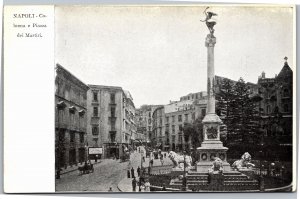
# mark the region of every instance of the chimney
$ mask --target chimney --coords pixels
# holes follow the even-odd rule
[[[263,70],[262,74],[261,78],[262,77],[263,80],[265,77],[265,72]]]

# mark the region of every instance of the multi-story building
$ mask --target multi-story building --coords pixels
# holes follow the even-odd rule
[[[152,127],[153,123],[152,118],[153,113],[157,107],[161,107],[163,105],[143,105],[138,109],[137,108],[136,117],[138,132],[140,132],[140,136],[143,137],[141,142],[150,143],[153,137],[152,132]]]
[[[164,123],[164,106],[159,106],[161,107],[156,108],[153,113],[152,116],[152,129],[151,140],[152,144],[156,147],[160,147],[162,150],[162,148],[164,145],[165,140],[164,139],[165,136],[163,131]]]
[[[286,57],[284,65],[279,74],[272,78],[267,78],[265,72],[262,72],[262,75],[258,79],[258,93],[261,98],[258,104],[260,112],[262,119],[262,127],[265,133],[265,137],[264,137],[266,144],[271,140],[273,144],[275,140],[276,140],[281,148],[280,151],[284,152],[282,156],[286,157],[289,156],[291,160],[292,148],[293,122],[292,124],[293,118],[293,72],[289,66]]]
[[[204,98],[207,97],[207,92],[205,91],[200,91],[202,92],[192,93],[191,93],[187,95],[180,97],[180,101],[193,100],[198,100],[199,98],[199,100]]]
[[[56,68],[56,73],[55,84],[56,88],[55,93],[55,144],[56,148],[55,152],[56,168],[60,167],[64,167],[76,165],[85,161],[87,152],[86,149],[86,129],[87,119],[86,115],[87,109],[87,104],[86,100],[89,87],[68,71],[63,67],[57,63]]]
[[[183,128],[186,123],[191,123],[199,117],[204,117],[206,113],[206,106],[207,102],[206,95],[203,95],[203,92],[198,92],[201,93],[201,97],[196,97],[197,95],[190,94],[186,96],[193,96],[195,97],[185,100],[185,96],[180,98],[182,101],[174,101],[167,105],[157,107],[153,112],[152,117],[153,124],[152,126],[151,141],[155,147],[159,147],[163,150],[174,150],[191,149],[191,138],[183,135]]]
[[[136,137],[136,126],[134,121],[135,113],[135,107],[131,96],[129,92],[124,90],[120,87],[96,85],[89,85],[90,89],[87,96],[87,124],[88,141],[89,147],[102,147],[103,151],[102,158],[109,158],[114,156],[121,157],[124,153],[125,148],[129,146]]]

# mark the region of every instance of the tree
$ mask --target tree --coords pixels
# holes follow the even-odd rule
[[[191,138],[192,146],[194,153],[196,153],[196,150],[198,146],[199,148],[203,140],[203,125],[202,123],[203,117],[199,117],[196,119],[191,123],[185,123],[183,127],[184,138],[185,137],[189,137]]]
[[[231,132],[233,131],[230,124],[232,123],[232,119],[233,103],[235,99],[234,89],[233,91],[234,82],[231,80],[227,79],[223,79],[220,86],[220,91],[216,94],[216,98],[217,102],[216,111],[218,115],[223,122],[223,125],[221,125],[220,130],[220,135],[222,142],[226,145],[227,145],[228,135],[228,131]]]
[[[232,101],[232,107],[230,119],[228,125],[228,132],[230,135],[230,143],[233,144],[238,144],[236,143],[242,144],[242,150],[244,150],[248,147],[253,146],[259,139],[259,113],[255,103],[250,97],[250,92],[248,86],[241,77],[233,88],[234,94],[234,98]]]

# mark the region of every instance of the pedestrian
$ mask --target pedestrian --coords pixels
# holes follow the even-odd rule
[[[145,185],[145,192],[150,192],[150,184],[149,180],[146,180]]]
[[[154,162],[153,163],[153,159],[151,159],[150,162],[151,167],[152,167]]]
[[[112,187],[110,187],[108,191],[109,192],[113,192]]]
[[[164,186],[163,185],[162,191],[166,191],[166,187]]]
[[[136,186],[137,180],[136,182],[135,176],[132,181],[132,188],[135,193],[136,190]]]
[[[133,167],[132,166],[131,173],[132,178],[135,178],[134,171]]]
[[[130,170],[127,170],[127,177],[130,178]]]
[[[137,172],[139,178],[140,176],[140,167],[138,165]]]
[[[163,157],[163,156],[160,157],[161,164],[162,166],[164,162]]]

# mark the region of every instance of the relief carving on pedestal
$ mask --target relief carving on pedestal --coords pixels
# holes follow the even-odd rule
[[[208,140],[209,139],[216,139],[218,136],[218,129],[214,127],[208,127],[206,132]]]

